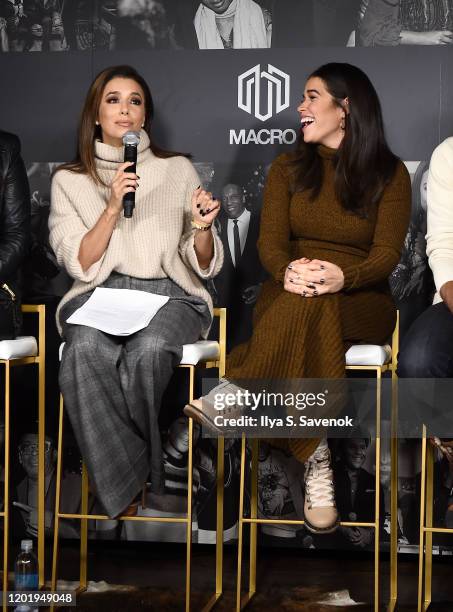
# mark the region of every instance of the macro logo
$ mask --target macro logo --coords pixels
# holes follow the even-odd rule
[[[267,70],[261,70],[261,65],[259,64],[238,76],[238,107],[248,113],[254,116],[263,122],[269,119],[275,114],[277,114],[289,107],[290,93],[290,76],[282,71],[269,64]]]
[[[262,122],[267,121],[290,106],[290,76],[281,70],[268,63],[267,70],[261,70],[261,65],[259,64],[241,74],[238,78],[238,107]],[[263,127],[262,129],[242,129],[238,130],[230,129],[229,145],[240,145],[255,144],[259,145],[278,144],[293,144],[297,138],[296,130],[275,128],[267,129]]]

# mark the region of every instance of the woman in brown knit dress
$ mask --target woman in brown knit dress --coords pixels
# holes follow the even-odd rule
[[[264,285],[255,309],[253,334],[250,340],[234,349],[227,360],[227,378],[231,380],[252,379],[343,378],[345,374],[345,352],[351,344],[362,343],[384,344],[395,326],[396,312],[390,293],[387,278],[398,263],[410,216],[411,190],[409,175],[403,164],[389,149],[385,139],[380,103],[373,85],[361,70],[348,64],[332,63],[320,67],[307,80],[303,98],[298,108],[301,120],[301,135],[296,152],[279,156],[272,165],[267,179],[258,245],[262,264],[272,277]],[[326,440],[312,439],[274,440],[280,446],[286,447],[306,466],[304,514],[307,528],[317,532],[329,532],[335,528],[338,520],[335,504],[329,451]],[[185,413],[214,430],[213,419],[218,413],[208,400],[217,388],[208,397],[185,408]]]

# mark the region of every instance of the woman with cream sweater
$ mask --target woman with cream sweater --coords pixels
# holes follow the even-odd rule
[[[52,181],[50,226],[50,241],[59,262],[74,279],[73,286],[63,298],[57,312],[58,326],[66,342],[60,369],[60,385],[71,422],[94,489],[109,516],[136,513],[138,497],[146,480],[150,477],[153,490],[158,493],[163,487],[162,453],[158,422],[161,398],[174,369],[180,362],[183,344],[192,343],[208,333],[212,316],[212,303],[202,281],[218,274],[223,260],[222,246],[212,224],[219,211],[219,202],[201,188],[196,171],[185,156],[159,149],[149,137],[154,105],[145,80],[130,66],[107,68],[97,76],[89,90],[80,121],[78,151],[75,161],[59,167]],[[96,287],[139,290],[170,297],[145,329],[126,337],[113,336],[88,326],[67,324],[67,320],[90,296]],[[122,138],[127,131],[140,132],[136,173],[126,171]],[[122,203],[125,193],[136,191],[136,205],[132,219],[122,217]]]

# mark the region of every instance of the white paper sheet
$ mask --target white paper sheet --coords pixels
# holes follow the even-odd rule
[[[168,302],[169,297],[136,290],[103,288],[98,287],[83,306],[78,309],[68,318],[67,323],[89,326],[109,334],[119,336],[128,336],[146,327],[162,306]]]

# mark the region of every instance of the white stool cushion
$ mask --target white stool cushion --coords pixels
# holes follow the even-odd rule
[[[192,344],[187,344],[183,345],[183,353],[180,365],[195,365],[201,361],[218,360],[220,351],[219,344],[217,341],[202,340]]]
[[[392,353],[390,345],[379,346],[381,345],[354,345],[350,347],[345,356],[347,366],[381,366],[390,362]]]
[[[191,344],[187,344],[183,345],[183,353],[180,365],[195,365],[201,361],[215,360],[218,359],[220,350],[218,341],[213,341],[204,340]],[[62,343],[59,348],[59,358],[61,362],[63,348],[65,343]]]
[[[13,340],[6,340],[0,341],[0,359],[6,360],[27,357],[35,357],[38,353],[38,346],[35,337],[29,336],[20,336]]]

